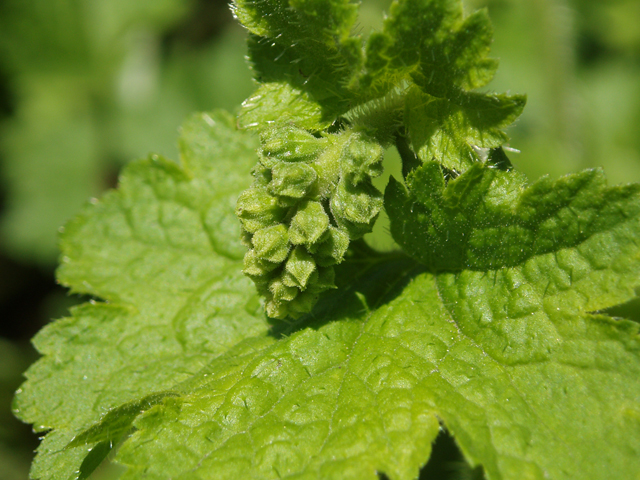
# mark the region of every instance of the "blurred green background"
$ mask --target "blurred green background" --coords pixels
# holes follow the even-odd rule
[[[126,162],[153,152],[177,159],[177,129],[189,112],[219,108],[235,110],[253,88],[245,59],[244,34],[234,21],[224,0],[0,0],[0,480],[25,480],[36,440],[28,428],[10,415],[10,401],[25,368],[36,358],[28,339],[51,318],[59,318],[77,301],[54,283],[57,231],[85,202],[116,184],[118,170]],[[528,94],[528,104],[520,120],[510,130],[513,163],[533,180],[546,173],[554,177],[584,168],[602,166],[612,184],[640,181],[640,4],[634,0],[465,0],[468,11],[487,6],[495,28],[493,55],[502,61],[497,76],[487,89]],[[478,473],[465,470],[447,438],[440,442],[444,463],[433,463],[422,473],[424,478],[476,478]],[[382,25],[381,13],[390,1],[365,0],[355,32],[365,35]],[[100,479],[113,476],[108,470],[95,473]]]

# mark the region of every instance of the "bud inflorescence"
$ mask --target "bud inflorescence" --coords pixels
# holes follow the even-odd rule
[[[371,184],[371,179],[382,173],[383,147],[362,132],[353,130],[317,136],[297,127],[287,126],[272,129],[262,134],[262,147],[259,153],[259,162],[253,170],[254,184],[238,198],[236,211],[243,228],[243,240],[249,249],[244,258],[244,271],[255,283],[260,294],[265,297],[267,314],[274,318],[297,317],[310,311],[323,291],[334,288],[334,266],[343,260],[350,242],[369,232],[383,205],[382,194]]]

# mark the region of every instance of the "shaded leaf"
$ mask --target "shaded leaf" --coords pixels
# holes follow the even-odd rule
[[[574,248],[584,249],[587,241],[595,242],[599,235],[607,239],[596,242],[587,262],[597,265],[606,265],[620,275],[624,270],[622,264],[616,268],[616,258],[623,259],[633,255],[640,211],[639,185],[608,187],[601,170],[589,170],[554,181],[544,178],[528,186],[523,176],[515,171],[504,171],[477,163],[459,177],[446,183],[438,162],[429,162],[411,173],[407,179],[408,189],[392,178],[386,190],[386,207],[391,219],[391,233],[404,250],[432,270],[456,272],[466,269],[484,271],[519,265],[535,256],[561,251]],[[633,269],[625,274],[633,282]],[[402,215],[409,210],[413,215]]]

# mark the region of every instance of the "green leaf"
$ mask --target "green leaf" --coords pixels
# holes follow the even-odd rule
[[[460,93],[454,98],[436,98],[413,88],[406,94],[405,121],[414,151],[423,162],[437,160],[449,169],[460,172],[465,170],[478,161],[479,157],[474,148],[496,148],[507,142],[508,138],[503,129],[510,125],[521,114],[526,102],[526,97],[519,95],[512,96],[492,94]]]
[[[434,365],[404,346],[386,326],[386,308],[375,309],[401,293],[414,270],[413,263],[402,260],[373,264],[361,271],[345,285],[324,304],[319,320],[307,328],[282,338],[249,339],[230,350],[225,357],[213,362],[183,388],[191,393],[150,410],[135,422],[138,431],[120,450],[118,460],[130,467],[123,479],[142,478],[143,473],[154,478],[173,478],[188,475],[195,477],[236,478],[244,472],[251,472],[253,478],[303,478],[378,479],[377,472],[385,473],[391,478],[415,478],[439,429],[437,417],[416,377],[417,373],[431,370]],[[419,332],[406,331],[407,337],[417,340]],[[431,353],[416,344],[415,348],[431,357]],[[434,311],[444,313],[436,302]],[[445,351],[436,348],[432,351],[443,355]],[[189,438],[188,445],[179,438]]]
[[[198,371],[206,363],[246,336],[264,331],[266,326],[250,281],[241,274],[243,247],[239,240],[240,229],[234,214],[236,196],[248,183],[245,173],[254,160],[256,144],[253,138],[237,133],[228,114],[198,115],[185,124],[181,139],[181,166],[156,157],[130,164],[121,177],[119,190],[107,194],[103,200],[88,206],[82,214],[67,226],[62,239],[63,264],[58,273],[59,279],[75,291],[100,297],[109,303],[93,303],[74,308],[72,317],[54,322],[41,331],[33,342],[44,357],[29,369],[26,382],[17,396],[15,411],[24,420],[34,424],[37,431],[51,430],[41,445],[31,474],[36,478],[59,479],[77,478],[79,465],[91,446],[64,447],[78,434],[100,421],[107,411],[169,389]]]
[[[152,408],[136,421],[137,432],[121,447],[116,459],[129,467],[124,480],[145,478],[236,478],[249,471],[256,478],[376,479],[381,472],[391,479],[416,479],[442,420],[473,465],[482,465],[488,478],[513,479],[631,478],[640,472],[636,459],[640,451],[637,393],[640,386],[640,346],[638,325],[580,311],[560,312],[553,308],[541,308],[540,314],[506,317],[501,309],[487,310],[497,326],[471,311],[480,301],[501,298],[512,302],[519,294],[513,283],[526,268],[501,269],[496,275],[468,271],[461,275],[421,273],[407,261],[388,261],[369,267],[322,305],[313,324],[285,337],[247,339],[184,384],[185,395]],[[500,344],[482,332],[487,329],[500,331]],[[597,456],[585,438],[599,439]],[[544,357],[533,344],[545,337]],[[541,303],[563,301],[551,292]]]
[[[413,150],[423,162],[436,159],[452,170],[463,171],[480,158],[474,148],[496,148],[508,140],[503,130],[519,116],[525,104],[525,96],[492,95],[470,91],[485,86],[492,78],[498,62],[487,57],[492,37],[492,30],[486,11],[482,10],[464,18],[461,1],[455,0],[416,0],[394,1],[382,32],[375,32],[370,36],[362,57],[359,36],[348,37],[355,6],[341,0],[286,2],[277,3],[261,1],[235,2],[235,11],[241,21],[254,35],[249,38],[250,52],[257,80],[262,84],[257,93],[247,101],[240,116],[240,124],[250,128],[263,128],[272,124],[291,122],[314,131],[322,130],[342,115],[348,123],[367,127],[383,144],[393,137],[403,111]]]
[[[493,32],[486,10],[480,10],[464,19],[462,3],[458,0],[396,0],[392,4],[382,32],[372,34],[367,44],[367,59],[368,81],[379,90],[386,91],[390,87],[380,88],[379,84],[397,84],[409,78],[424,92],[437,97],[452,97],[460,90],[470,90],[484,86],[493,78],[498,62],[487,57],[493,37]]]
[[[164,400],[167,396],[178,396],[173,391],[149,395],[138,401],[129,402],[111,410],[101,419],[100,423],[74,437],[64,449],[87,445],[92,446],[79,468],[79,480],[87,479],[127,434],[131,431],[133,422],[138,415]]]
[[[122,479],[238,478],[250,471],[255,478],[375,479],[382,473],[392,480],[416,479],[442,424],[449,430],[472,466],[481,465],[490,479],[634,478],[639,472],[640,327],[633,322],[590,313],[631,299],[640,274],[638,188],[606,188],[599,173],[588,172],[554,182],[544,180],[528,188],[520,175],[478,164],[447,185],[438,165],[429,163],[408,175],[409,190],[392,183],[387,194],[392,223],[402,216],[406,228],[417,229],[430,219],[418,207],[452,226],[463,217],[471,234],[491,221],[508,237],[511,224],[557,225],[567,238],[553,244],[522,244],[529,254],[508,253],[498,268],[479,263],[433,273],[398,254],[382,256],[358,245],[336,271],[337,289],[329,292],[311,313],[290,324],[275,323],[268,336],[251,288],[240,274],[241,264],[230,246],[223,254],[189,222],[194,210],[202,221],[200,231],[210,232],[205,213],[214,208],[219,219],[232,215],[233,203],[225,200],[236,182],[232,168],[249,160],[256,143],[234,131],[231,120],[221,114],[192,121],[182,134],[183,168],[160,159],[130,165],[119,188],[69,226],[62,241],[69,260],[59,275],[77,289],[110,299],[110,304],[88,304],[74,310],[73,318],[53,323],[35,341],[45,357],[32,368],[16,403],[22,417],[51,432],[44,439],[32,475],[48,479],[84,478],[110,450],[111,439],[134,427],[114,457],[127,468]],[[430,248],[428,230],[404,245],[411,254]],[[180,218],[193,235],[174,244],[171,219]],[[450,254],[473,257],[458,245]],[[599,438],[597,456],[587,439]],[[181,215],[168,215],[178,203]]]
[[[545,179],[530,186],[511,167],[499,146],[506,138],[501,130],[519,114],[525,98],[472,93],[490,79],[496,64],[486,57],[491,34],[484,12],[464,18],[459,1],[396,1],[382,34],[371,36],[364,71],[359,38],[348,38],[356,6],[343,0],[237,1],[236,13],[251,31],[251,56],[262,87],[240,116],[245,129],[258,122],[262,142],[236,130],[234,119],[222,113],[194,117],[182,131],[181,166],[156,156],[129,165],[117,189],[85,210],[63,233],[60,280],[75,291],[101,299],[73,309],[72,317],[50,324],[34,340],[44,357],[32,367],[14,405],[18,414],[46,434],[31,475],[52,480],[85,479],[109,455],[125,467],[124,480],[225,478],[414,480],[431,454],[431,445],[442,427],[450,431],[468,462],[496,480],[640,477],[640,324],[607,316],[601,311],[633,299],[640,282],[640,186],[607,188],[600,172],[588,171],[553,182]],[[406,187],[392,179],[384,199],[393,235],[407,253],[377,254],[359,239],[379,214],[383,199],[370,180],[379,174],[384,143],[377,122],[398,138],[403,156],[412,156],[404,131],[424,166],[405,165]],[[267,311],[296,321],[266,321],[243,267],[267,299]],[[290,118],[277,98],[294,102]],[[248,189],[248,171],[257,159],[253,186]],[[493,149],[484,164],[475,149]],[[234,220],[234,208],[245,230]]]
[[[275,1],[255,0],[236,0],[233,6],[234,13],[240,21],[251,33],[249,40],[249,55],[256,79],[261,83],[278,82],[308,93],[312,101],[321,104],[323,108],[323,119],[333,120],[333,116],[346,110],[349,98],[349,83],[362,64],[361,39],[349,36],[357,15],[357,5],[347,0],[279,0]]]
[[[438,160],[451,170],[463,171],[479,158],[473,147],[494,148],[504,144],[508,138],[503,130],[519,116],[525,104],[525,97],[469,92],[485,85],[492,79],[498,62],[487,57],[493,33],[486,11],[481,10],[464,18],[461,1],[453,0],[405,0],[393,2],[382,32],[372,34],[367,44],[366,69],[361,81],[373,97],[385,95],[395,88],[402,87],[405,98],[405,123],[414,150],[422,161]]]
[[[623,263],[616,267],[615,258],[628,258],[640,210],[640,184],[609,188],[601,170],[588,170],[553,181],[546,177],[527,187],[523,174],[498,169],[491,165],[476,164],[460,176],[446,183],[441,167],[435,162],[430,162],[412,172],[407,179],[408,190],[392,178],[387,188],[385,204],[391,220],[391,233],[402,248],[432,271],[458,272],[465,269],[484,271],[516,266],[538,256],[552,252],[569,251],[573,248],[584,249],[587,241],[598,235],[607,235],[606,249],[590,251],[586,267],[573,266],[572,281],[584,272],[588,265],[607,265],[620,275],[625,269]],[[634,269],[626,273],[629,283],[627,289],[632,288]],[[409,210],[413,213],[409,216],[402,214]],[[631,263],[627,268],[636,269]]]
[[[457,373],[465,379],[460,393],[471,396],[466,407],[460,404],[441,416],[467,455],[491,472],[491,456],[502,478],[573,478],[578,472],[593,478],[636,476],[640,470],[634,459],[640,451],[636,374],[640,366],[638,324],[591,313],[633,299],[640,272],[637,238],[640,231],[640,186],[607,187],[600,171],[587,171],[552,182],[545,178],[526,188],[522,176],[477,165],[446,185],[438,164],[426,164],[408,177],[409,190],[392,181],[386,192],[393,236],[406,250],[431,269],[445,271],[435,277],[439,293],[459,331],[469,340],[468,354],[475,343],[487,360],[468,360],[468,368]],[[504,425],[506,412],[518,404],[519,420],[502,431],[503,426],[486,429],[491,425]],[[595,459],[589,448],[580,444],[580,438],[603,438]],[[494,402],[490,412],[477,410],[484,391]],[[482,384],[479,378],[484,367],[494,370],[490,383]],[[508,450],[507,456],[527,459],[526,466],[512,458],[500,459],[501,442]],[[575,404],[590,413],[587,418],[575,410]],[[410,207],[415,215],[398,217]],[[557,464],[549,466],[545,457]]]
[[[311,131],[320,131],[326,129],[332,122],[324,120],[322,108],[318,102],[312,100],[308,93],[293,87],[289,84],[275,82],[261,84],[256,92],[244,101],[238,119],[238,125],[245,129],[260,129],[267,125],[292,123]]]
[[[124,435],[128,433],[136,417],[141,413],[162,402],[165,398],[179,395],[174,392],[162,392],[147,396],[140,400],[127,403],[109,411],[101,420],[99,424],[95,425],[89,429],[74,437],[73,441],[69,443],[68,447],[74,447],[82,445],[90,445],[105,441],[117,443]]]

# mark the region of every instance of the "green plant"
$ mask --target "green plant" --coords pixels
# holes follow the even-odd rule
[[[29,371],[15,402],[16,414],[46,433],[31,471],[34,477],[48,479],[87,478],[111,452],[125,479],[214,478],[417,478],[442,427],[449,430],[470,466],[481,466],[488,479],[636,478],[640,473],[640,341],[636,322],[608,315],[606,309],[634,299],[639,276],[640,186],[607,187],[601,171],[590,170],[554,181],[544,178],[529,185],[503,152],[504,130],[522,112],[524,97],[477,93],[492,78],[497,62],[487,57],[492,34],[485,10],[465,17],[457,0],[401,0],[393,3],[383,28],[366,39],[351,35],[358,8],[345,0],[238,0],[234,6],[237,17],[249,30],[249,53],[258,88],[236,118],[222,112],[196,115],[182,127],[179,165],[157,156],[128,165],[121,176],[119,188],[88,207],[63,231],[59,280],[74,291],[102,299],[74,308],[71,317],[50,324],[34,340],[43,357]],[[402,251],[379,254],[363,241],[383,205],[390,219],[390,231]],[[401,154],[403,178],[390,179],[383,196],[371,183],[382,171],[382,152],[392,145]]]

